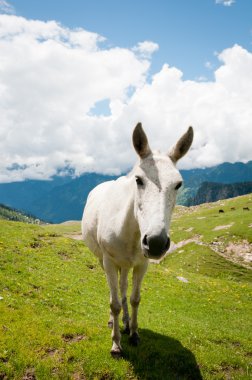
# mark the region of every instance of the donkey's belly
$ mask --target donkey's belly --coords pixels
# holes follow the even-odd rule
[[[82,233],[85,244],[90,250],[93,254],[95,254],[101,261],[102,257],[102,252],[98,244],[94,234],[86,229],[84,223],[83,227],[83,231]]]

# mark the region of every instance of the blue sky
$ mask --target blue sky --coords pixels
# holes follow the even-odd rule
[[[152,60],[151,73],[159,71],[165,62],[182,70],[185,79],[196,79],[200,77],[212,78],[212,70],[219,64],[215,54],[235,44],[239,44],[246,48],[251,49],[252,37],[252,0],[237,0],[229,6],[212,0],[129,0],[125,1],[111,0],[45,0],[41,1],[27,0],[13,0],[8,2],[14,6],[17,14],[29,18],[43,20],[56,20],[66,26],[73,28],[81,27],[106,37],[108,46],[117,46],[130,48],[140,41],[150,40],[159,44],[159,49],[153,56]]]
[[[78,175],[85,172],[97,172],[115,174],[127,171],[135,164],[136,156],[131,141],[132,131],[137,122],[141,121],[149,138],[151,147],[167,152],[190,124],[194,127],[195,136],[192,148],[179,164],[181,168],[209,167],[223,162],[252,161],[251,143],[252,139],[252,16],[252,0],[246,0],[137,0],[120,1],[52,0],[0,0],[0,183],[32,178],[45,179],[69,166]]]

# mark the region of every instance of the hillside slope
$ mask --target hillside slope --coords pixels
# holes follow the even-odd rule
[[[198,206],[185,207],[181,206],[177,206],[174,213],[171,230],[171,237],[178,249],[184,249],[183,247],[190,243],[199,246],[204,246],[224,257],[239,264],[252,269],[252,194],[247,195],[225,200],[220,200],[216,202],[202,204]]]
[[[142,287],[142,299],[139,312],[139,322],[141,342],[138,348],[129,346],[127,336],[123,336],[124,359],[117,361],[110,357],[110,331],[106,328],[109,312],[109,293],[104,274],[97,261],[82,242],[67,238],[64,233],[76,232],[76,224],[40,226],[0,221],[0,298],[1,320],[0,359],[0,379],[37,379],[41,380],[56,379],[176,379],[250,379],[252,375],[251,358],[252,353],[250,321],[248,317],[251,313],[252,270],[226,259],[227,252],[223,252],[230,241],[235,244],[245,241],[252,245],[251,212],[242,208],[251,206],[252,195],[217,203],[188,208],[177,207],[171,226],[171,238],[177,245],[175,250],[166,257],[160,265],[150,265]],[[220,255],[215,247],[220,243]],[[219,213],[220,206],[224,212]]]
[[[40,223],[40,220],[30,215],[28,215],[22,212],[11,208],[4,205],[0,204],[0,221],[1,219],[5,220],[18,221],[27,223],[38,224]]]

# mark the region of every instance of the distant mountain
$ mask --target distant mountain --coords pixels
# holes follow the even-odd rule
[[[4,220],[17,221],[35,224],[39,224],[40,222],[41,221],[33,216],[25,214],[23,212],[13,209],[2,204],[0,204],[0,220]]]
[[[236,163],[228,163],[226,162],[216,166],[208,168],[200,169],[182,170],[180,171],[187,186],[188,187],[194,186],[198,185],[203,182],[233,183],[244,182],[252,181],[252,161],[245,163],[238,162]]]
[[[225,199],[232,198],[238,196],[247,194],[252,193],[252,182],[244,182],[229,184],[218,183],[208,182],[203,182],[199,188],[196,194],[192,199],[188,200],[189,205],[198,205],[203,203],[214,202],[221,199]]]
[[[85,174],[77,178],[73,179],[69,182],[60,186],[56,186],[50,191],[35,200],[31,205],[32,212],[44,220],[55,223],[59,223],[68,220],[81,220],[85,203],[89,193],[94,187],[103,182],[115,179],[119,177],[92,173],[90,174]]]
[[[86,173],[77,178],[73,178],[69,172],[66,176],[58,175],[49,180],[40,181],[38,180],[27,180],[23,182],[4,183],[0,185],[0,202],[6,205],[34,215],[43,220],[50,222],[57,223],[69,220],[80,220],[88,194],[95,186],[103,182],[116,179],[118,177],[93,173]],[[247,163],[233,163],[235,164],[225,163],[209,168],[202,169],[180,170],[184,180],[184,185],[178,195],[177,204],[189,205],[196,195],[203,182],[212,182],[226,184],[244,182],[252,182],[252,160]]]
[[[97,185],[106,181],[115,179],[119,177],[92,173],[87,173],[77,178],[65,177],[54,177],[50,180],[40,181],[42,180],[27,180],[23,182],[4,183],[0,185],[0,202],[6,205],[35,215],[40,219],[48,222],[59,223],[68,220],[81,220],[83,209],[89,192]]]
[[[252,182],[252,160],[247,163],[243,163],[239,162],[235,163],[223,163],[219,165],[213,167],[201,169],[181,170],[181,174],[184,181],[184,185],[179,194],[178,193],[177,203],[181,205],[185,205],[187,206],[191,203],[188,201],[196,196],[198,190],[203,182],[211,182],[227,184],[243,182]]]
[[[71,176],[56,176],[49,180],[27,180],[20,182],[4,183],[0,184],[0,203],[21,210],[27,211],[33,214],[33,209],[32,204],[37,201],[37,199],[42,197],[49,192],[53,190],[55,187],[63,185],[73,180]]]

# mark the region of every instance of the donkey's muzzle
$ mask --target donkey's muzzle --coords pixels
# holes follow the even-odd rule
[[[158,259],[162,257],[168,250],[170,246],[170,239],[167,235],[165,231],[162,231],[162,233],[158,235],[145,235],[142,242],[142,245],[144,249],[146,257],[154,259]]]

